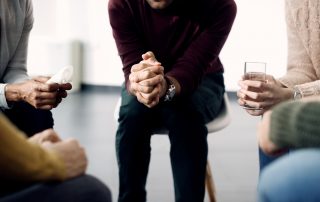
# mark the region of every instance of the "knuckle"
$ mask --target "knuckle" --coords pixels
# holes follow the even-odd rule
[[[145,81],[141,81],[140,84],[141,85],[146,87],[150,86],[150,81],[148,80],[143,80]]]
[[[152,72],[150,71],[145,71],[145,76],[148,77],[152,76]]]
[[[38,103],[35,103],[34,106],[37,110],[38,109],[42,106]]]
[[[151,93],[153,90],[153,88],[151,87],[147,87],[147,91],[146,89],[147,93]]]
[[[255,95],[255,99],[261,99],[262,98],[261,94],[257,93]]]
[[[257,84],[257,88],[263,88],[264,86],[264,82],[258,82]]]
[[[151,102],[151,98],[150,100],[151,96],[150,94],[145,94],[144,97],[146,99],[146,103],[150,104]]]
[[[138,101],[142,103],[142,100],[140,96],[138,94],[137,99]]]
[[[137,67],[139,65],[135,64],[133,66],[132,64],[131,71],[134,71]]]
[[[253,93],[252,96],[252,98],[256,100],[256,99],[260,98],[260,97],[259,93]]]

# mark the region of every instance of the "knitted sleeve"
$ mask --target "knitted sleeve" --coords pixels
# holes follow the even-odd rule
[[[309,28],[311,21],[317,22],[319,18],[319,9],[313,4],[315,2],[295,0],[296,1],[288,0],[286,2],[286,18],[288,38],[288,63],[286,75],[279,79],[282,84],[288,87],[296,86],[300,91],[303,97],[307,97],[320,94],[320,85],[318,64],[314,58],[312,61],[312,56],[315,55],[318,57],[319,47],[311,44],[317,44],[319,32],[313,26]],[[312,8],[306,7],[309,3]],[[298,14],[299,14],[305,16],[300,18]],[[303,32],[300,30],[306,30]]]
[[[283,149],[285,147],[290,148],[317,147],[320,146],[320,102],[295,102],[291,101],[280,104],[274,108],[271,116],[270,135],[270,140]]]
[[[65,179],[65,168],[63,162],[58,155],[52,152],[49,152],[43,149],[39,145],[33,144],[28,142],[26,137],[7,120],[4,116],[0,114],[0,179],[6,180],[31,182],[34,181],[62,180]]]

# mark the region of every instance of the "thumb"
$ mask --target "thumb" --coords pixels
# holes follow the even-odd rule
[[[50,77],[44,76],[37,76],[33,78],[33,80],[41,83],[45,83]]]
[[[157,63],[155,64],[160,64],[157,60],[153,52],[151,51],[150,51],[146,52],[146,53],[142,55],[143,60],[148,60],[148,59],[152,62]]]
[[[45,148],[50,148],[55,144],[49,141],[45,141],[41,143],[41,147],[42,146]]]

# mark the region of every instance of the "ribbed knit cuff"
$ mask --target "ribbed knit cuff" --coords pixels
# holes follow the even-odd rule
[[[286,102],[279,105],[274,108],[271,117],[270,133],[270,137],[271,141],[275,143],[278,147],[283,148],[296,148],[307,147],[320,146],[320,135],[319,131],[320,119],[318,118],[320,114],[320,102],[296,102],[292,101],[290,102]]]
[[[320,94],[320,81],[318,80],[316,81],[307,83],[299,85],[297,85],[297,88],[300,90],[302,97],[307,97],[311,96],[318,95]]]
[[[270,133],[269,135],[272,142],[276,144],[276,145],[281,148],[290,146],[290,141],[288,135],[294,131],[292,127],[291,126],[289,127],[291,120],[289,119],[295,115],[292,114],[296,113],[294,111],[296,103],[290,102],[288,103],[283,103],[275,107],[272,111],[270,123]]]

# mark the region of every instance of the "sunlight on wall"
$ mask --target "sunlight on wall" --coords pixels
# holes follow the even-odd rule
[[[119,86],[123,81],[122,66],[115,45],[112,35],[108,19],[107,6],[107,1],[95,0],[82,0],[80,4],[78,0],[48,0],[46,1],[33,1],[35,21],[34,28],[31,34],[29,66],[30,70],[33,74],[37,74],[47,73],[59,68],[68,61],[67,46],[71,41],[81,41],[84,49],[82,61],[83,63],[82,76],[82,82],[87,84]],[[244,61],[262,61],[267,63],[267,73],[275,75],[277,77],[283,75],[286,67],[287,49],[286,30],[284,18],[284,0],[236,0],[238,11],[235,22],[229,37],[221,53],[221,58],[225,68],[225,81],[227,90],[234,91],[238,89],[237,82],[243,73]],[[51,69],[51,71],[45,69]]]

